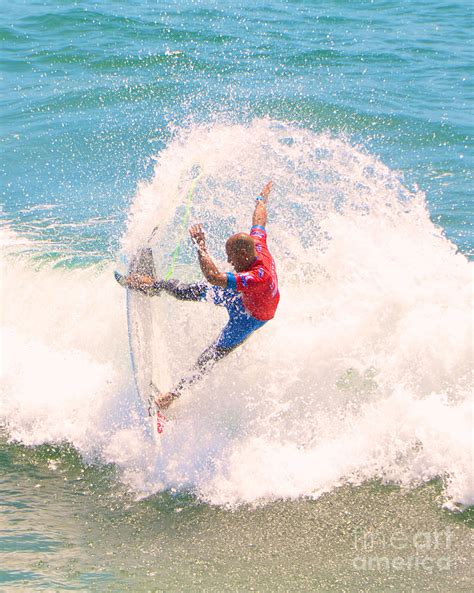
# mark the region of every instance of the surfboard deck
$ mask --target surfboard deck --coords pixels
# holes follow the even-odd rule
[[[151,422],[152,432],[156,439],[163,432],[165,424],[168,420],[160,411],[155,403],[155,396],[161,393],[153,381],[153,317],[150,297],[144,293],[127,287],[125,276],[115,272],[114,276],[118,283],[127,288],[126,297],[127,318],[129,345],[132,370],[137,391]],[[156,272],[151,247],[139,248],[130,261],[128,268],[128,275],[134,274],[143,275],[156,279]]]

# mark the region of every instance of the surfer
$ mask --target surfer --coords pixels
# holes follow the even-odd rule
[[[225,246],[228,261],[234,268],[236,273],[221,272],[212,259],[207,250],[204,230],[201,224],[195,224],[190,229],[191,238],[196,246],[201,270],[208,283],[183,284],[175,280],[156,280],[148,276],[132,275],[125,279],[125,284],[129,287],[151,296],[165,292],[180,300],[189,301],[200,301],[211,300],[214,304],[226,307],[230,319],[217,338],[200,356],[188,375],[182,378],[170,392],[164,394],[156,393],[155,402],[159,409],[165,409],[187,388],[209,371],[213,365],[243,343],[251,334],[273,318],[279,301],[278,283],[275,264],[267,246],[267,234],[265,228],[267,217],[266,204],[273,185],[271,181],[266,184],[257,198],[252,220],[251,234],[241,233],[232,235],[227,241]]]

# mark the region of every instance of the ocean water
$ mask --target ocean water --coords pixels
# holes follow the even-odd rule
[[[187,591],[458,592],[472,589],[472,262],[474,251],[472,196],[473,82],[471,1],[300,1],[53,2],[1,2],[2,123],[0,481],[0,591]],[[225,237],[249,226],[255,195],[270,177],[274,182],[268,221],[269,243],[279,271],[281,302],[277,316],[177,403],[158,448],[151,438],[134,388],[129,356],[124,293],[112,274],[150,235],[159,274],[166,274],[183,233],[188,195],[191,221],[204,221],[211,251],[225,270]],[[153,300],[162,388],[168,388],[215,336],[224,321],[223,312],[205,304],[179,303],[164,297]],[[184,238],[174,269],[174,277],[194,281],[201,277],[192,246]]]

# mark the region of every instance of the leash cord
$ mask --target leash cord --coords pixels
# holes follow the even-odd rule
[[[181,246],[188,224],[190,215],[190,211],[193,197],[196,186],[203,174],[202,170],[197,177],[193,181],[186,197],[185,210],[181,224],[181,228],[178,241],[171,255],[171,261],[167,271],[164,277],[165,280],[169,280],[172,276],[174,272],[175,264],[180,252]]]

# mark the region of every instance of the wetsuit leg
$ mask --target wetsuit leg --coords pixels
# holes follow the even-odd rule
[[[157,295],[164,291],[179,300],[188,301],[201,301],[205,299],[208,287],[203,283],[186,284],[180,283],[176,280],[160,280],[155,282],[152,289],[154,295]]]
[[[210,346],[201,354],[196,363],[189,373],[183,378],[179,382],[173,390],[178,396],[182,390],[187,388],[199,380],[212,369],[216,362],[222,359],[238,347],[243,344],[250,335],[265,324],[267,322],[257,320],[247,315],[243,318],[239,318],[231,317],[215,342]]]
[[[199,380],[212,369],[216,362],[222,359],[235,349],[239,344],[236,345],[230,348],[220,348],[214,343],[205,350],[199,357],[195,365],[186,376],[181,379],[172,391],[177,395],[180,395],[183,390],[189,387]]]
[[[205,301],[210,294],[210,299],[214,304],[228,307],[229,299],[236,295],[218,287],[211,287],[204,283],[195,283],[189,284],[181,283],[176,280],[159,280],[154,282],[151,286],[145,287],[129,287],[148,296],[159,296],[163,291],[180,300],[187,301]]]

